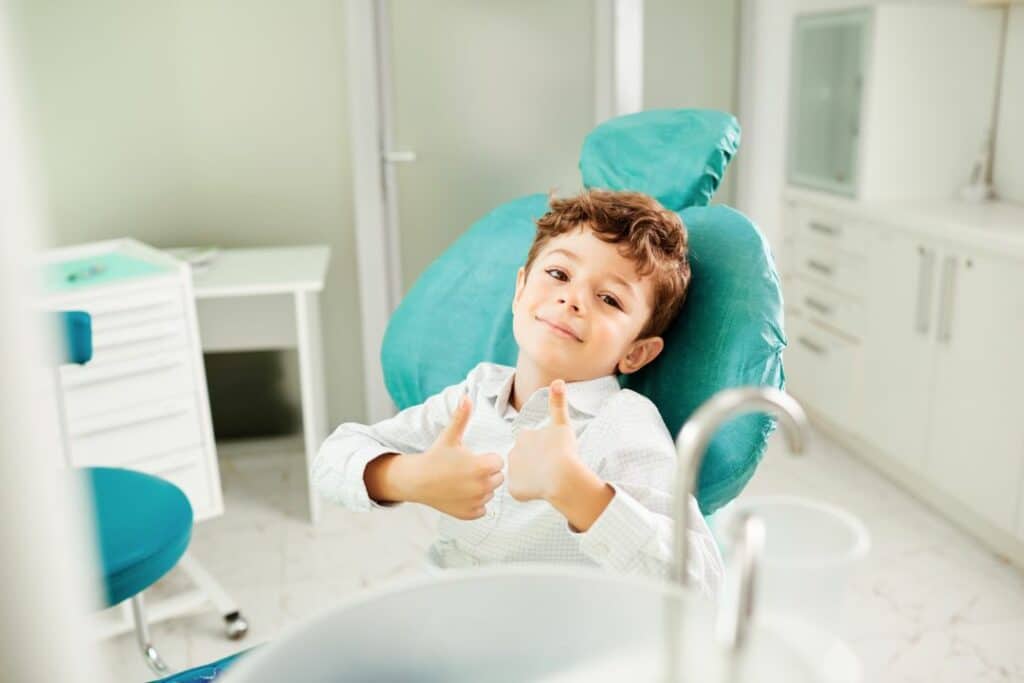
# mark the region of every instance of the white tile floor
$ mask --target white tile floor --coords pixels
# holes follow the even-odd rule
[[[853,512],[866,523],[873,537],[873,550],[852,583],[843,612],[841,630],[865,666],[865,683],[911,682],[1024,681],[1024,576],[861,462],[822,437],[814,437],[807,458],[789,458],[781,453],[781,438],[777,438],[744,495],[793,494],[829,501]],[[154,640],[172,667],[194,666],[273,638],[280,630],[369,585],[414,572],[422,553],[433,537],[434,514],[414,505],[361,516],[333,508],[326,509],[323,522],[315,529],[306,522],[306,498],[302,459],[294,442],[273,442],[220,448],[226,514],[197,526],[191,548],[194,555],[230,589],[253,626],[248,638],[240,644],[223,639],[219,616],[209,612],[153,626]],[[135,682],[152,679],[137,653],[131,635],[104,641],[100,649],[115,681]],[[182,582],[173,571],[157,589],[170,592]]]

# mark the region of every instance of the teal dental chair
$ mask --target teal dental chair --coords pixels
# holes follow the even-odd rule
[[[727,387],[756,385],[782,388],[784,382],[781,355],[786,342],[782,328],[781,288],[767,243],[749,219],[729,207],[708,205],[739,145],[739,125],[732,115],[708,110],[648,111],[614,119],[597,127],[584,141],[580,164],[584,186],[646,192],[680,214],[689,231],[693,280],[687,302],[666,335],[666,348],[658,359],[637,374],[621,378],[622,384],[651,398],[674,435],[686,419],[709,396]],[[535,232],[535,220],[547,210],[548,196],[536,194],[509,201],[478,221],[422,274],[391,318],[381,350],[387,388],[399,408],[406,408],[459,381],[480,361],[515,365],[516,355],[510,306],[517,268],[523,264]],[[698,500],[707,516],[739,494],[759,464],[775,420],[756,414],[735,419],[718,431],[709,448],[700,474]],[[176,682],[211,680],[231,662],[222,661],[173,677]]]
[[[739,126],[734,116],[711,110],[662,110],[626,115],[601,124],[585,138],[579,165],[585,187],[646,192],[680,215],[689,232],[692,284],[686,303],[665,336],[666,347],[660,356],[640,372],[619,379],[622,385],[647,396],[657,405],[670,432],[675,435],[692,412],[713,394],[728,387],[757,385],[782,389],[784,381],[781,354],[786,342],[782,327],[782,301],[780,285],[768,245],[749,219],[727,206],[708,206],[741,139]],[[462,380],[479,361],[515,365],[517,350],[512,331],[511,303],[517,269],[523,264],[535,232],[535,221],[548,209],[548,196],[536,194],[509,201],[478,221],[424,272],[391,318],[383,344],[382,360],[387,388],[399,409],[423,402],[428,396]],[[724,426],[713,439],[700,471],[697,499],[707,516],[739,494],[757,467],[775,421],[764,414],[740,417]]]
[[[164,675],[170,670],[151,642],[143,604],[143,592],[173,568],[184,554],[190,542],[193,523],[193,511],[185,494],[173,484],[161,478],[131,470],[103,467],[88,467],[81,470],[85,477],[94,512],[97,544],[102,567],[104,607],[110,607],[130,599],[136,638],[146,663],[155,674]],[[91,320],[87,313],[75,311],[61,314],[65,362],[80,364],[88,362],[92,356]],[[228,637],[236,638],[244,635],[248,627],[241,614],[226,615]],[[185,680],[209,680],[198,678]]]

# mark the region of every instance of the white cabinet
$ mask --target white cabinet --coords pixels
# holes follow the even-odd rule
[[[788,202],[783,264],[789,346],[785,358],[789,389],[818,417],[865,449],[878,462],[919,493],[940,503],[957,501],[972,519],[959,518],[985,538],[1024,538],[1024,424],[1019,393],[1024,389],[1024,235],[1023,209],[1002,206],[964,207],[865,205],[839,200],[809,201],[802,195]],[[1024,545],[1012,552],[1024,558]]]
[[[863,386],[868,399],[865,404],[862,436],[888,455],[915,469],[923,466],[929,428],[935,321],[935,277],[938,254],[936,247],[927,241],[891,228],[862,225],[862,231],[871,246],[871,256],[865,271],[865,324],[863,330],[865,368]]]
[[[787,336],[789,340],[784,359],[788,386],[831,420],[860,425],[864,402],[861,383],[863,359],[861,336],[863,309],[863,273],[866,246],[857,234],[850,219],[839,214],[824,212],[810,206],[789,204],[786,213],[786,255],[783,262],[783,280]]]
[[[1003,530],[1014,532],[1024,467],[1024,425],[1021,393],[1024,388],[1024,262],[977,253],[963,249],[951,249],[943,254],[935,335],[935,363],[931,439],[926,468],[929,479]]]
[[[788,183],[845,195],[868,201],[920,199],[952,196],[966,180],[967,173],[990,128],[997,78],[997,48],[1001,25],[1000,10],[949,3],[888,3],[854,11],[820,12],[798,15],[794,23],[788,134]]]
[[[123,467],[157,475],[177,484],[190,499],[196,521],[221,514],[223,506],[189,267],[157,251],[129,239],[50,251],[41,264],[51,288],[42,305],[52,311],[81,310],[91,313],[93,328],[93,358],[88,364],[63,366],[59,371],[69,465]],[[68,277],[81,277],[73,285],[66,282]]]

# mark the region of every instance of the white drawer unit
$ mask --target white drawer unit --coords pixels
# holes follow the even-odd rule
[[[76,466],[126,467],[161,476],[180,486],[192,502],[196,521],[221,514],[223,506],[189,267],[159,251],[127,239],[53,250],[41,259],[48,291],[42,306],[51,311],[81,310],[90,313],[93,326],[93,359],[82,366],[68,365],[59,369],[69,465]]]
[[[863,204],[793,192],[787,202],[784,283],[789,345],[785,356],[788,387],[827,430],[983,540],[1024,567],[1024,424],[1020,419],[1019,389],[1024,381],[1024,210],[1010,205]]]

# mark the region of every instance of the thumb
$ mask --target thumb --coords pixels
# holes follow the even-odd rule
[[[447,445],[455,446],[461,444],[461,441],[472,412],[472,405],[468,395],[463,395],[460,400],[453,414],[451,422],[447,425],[440,435],[438,441]]]
[[[549,407],[552,424],[557,425],[567,425],[570,423],[566,396],[566,386],[564,380],[558,379],[553,382],[550,386],[549,399]]]

